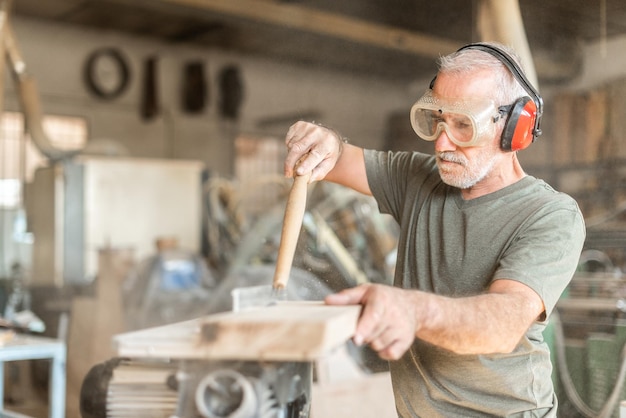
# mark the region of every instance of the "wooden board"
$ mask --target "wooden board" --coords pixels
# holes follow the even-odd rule
[[[243,360],[266,361],[314,361],[344,343],[353,336],[361,307],[357,306],[329,306],[319,302],[282,302],[275,305],[236,312],[221,313],[175,324],[118,335],[112,339],[118,356],[126,357],[197,359]]]

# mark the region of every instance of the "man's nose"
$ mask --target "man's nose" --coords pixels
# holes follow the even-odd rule
[[[435,141],[435,151],[438,152],[448,151],[452,151],[457,149],[457,145],[451,141],[446,129],[442,129],[439,135]]]

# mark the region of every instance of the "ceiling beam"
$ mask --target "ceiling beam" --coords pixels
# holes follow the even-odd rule
[[[392,26],[378,24],[355,18],[315,9],[292,3],[278,3],[273,1],[253,0],[156,0],[163,4],[182,6],[217,12],[235,17],[262,22],[337,38],[372,46],[401,51],[420,56],[435,58],[454,51],[460,47],[460,43],[453,41],[398,28]]]
[[[482,40],[495,40],[513,47],[524,64],[523,68],[526,76],[533,85],[538,89],[538,80],[533,59],[528,42],[518,0],[482,0],[479,4],[478,25]]]

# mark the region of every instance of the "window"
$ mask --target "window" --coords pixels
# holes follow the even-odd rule
[[[22,184],[32,180],[35,170],[39,167],[47,164],[47,159],[39,151],[24,131],[24,115],[17,112],[5,112],[0,123],[0,208],[16,208],[22,204]],[[87,141],[87,123],[84,118],[63,116],[43,116],[43,127],[53,145],[64,150],[83,148]]]
[[[27,231],[23,208],[23,185],[27,182],[32,180],[36,169],[48,163],[47,159],[39,151],[24,132],[24,115],[17,112],[5,112],[0,121],[0,278],[12,277],[16,274],[22,274],[31,267],[32,235]],[[61,149],[71,149],[82,148],[87,142],[87,124],[84,118],[59,116],[45,116],[42,122],[44,130],[54,145]],[[20,267],[15,271],[16,266]]]

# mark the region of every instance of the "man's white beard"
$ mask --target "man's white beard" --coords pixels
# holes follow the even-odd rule
[[[496,154],[487,152],[481,154],[471,162],[463,155],[450,151],[437,153],[437,157],[443,160],[458,163],[463,167],[463,172],[459,175],[447,172],[439,167],[440,176],[445,184],[462,189],[469,189],[485,178],[490,173],[494,166],[496,161]]]

